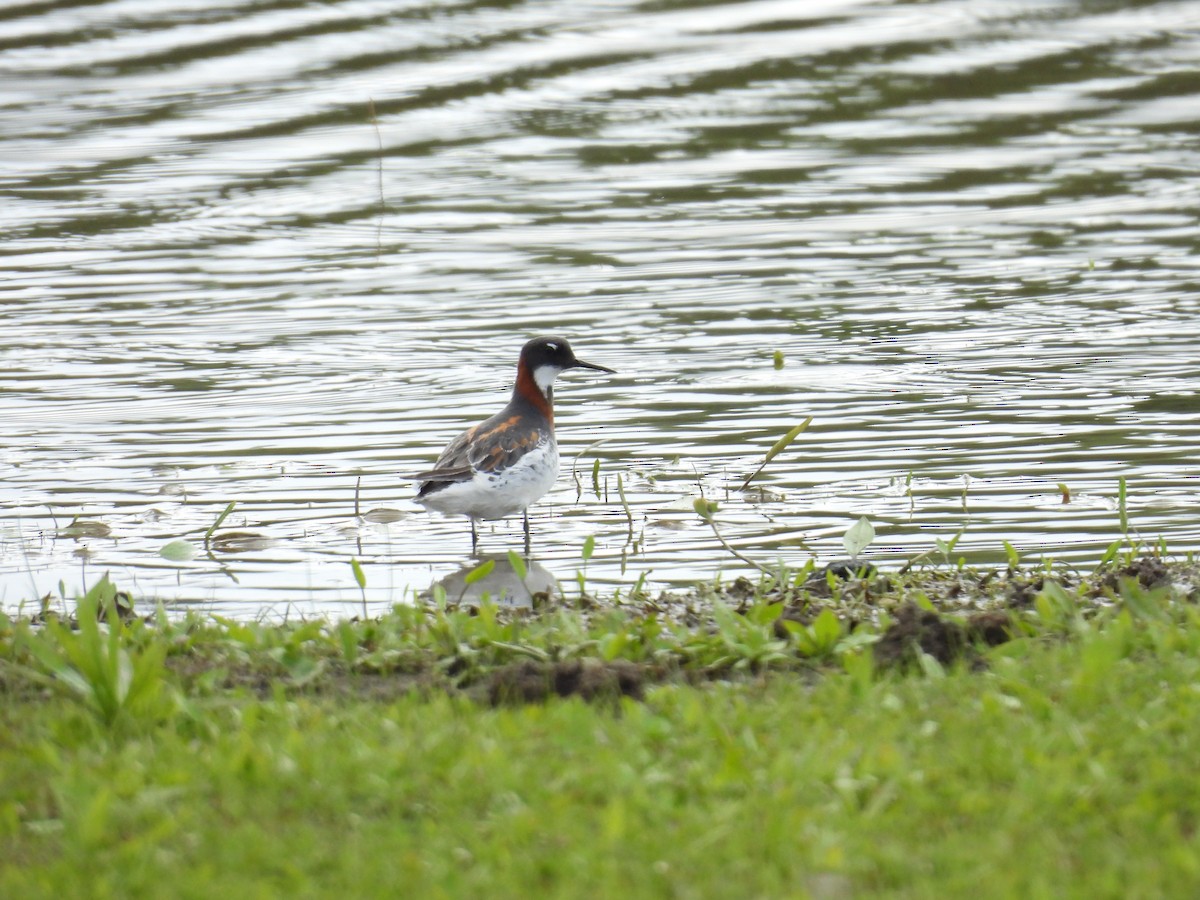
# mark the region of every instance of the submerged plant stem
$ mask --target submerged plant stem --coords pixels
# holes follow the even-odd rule
[[[714,517],[710,516],[701,517],[709,524],[713,531],[714,535],[725,550],[738,559],[768,575],[776,575],[774,571],[736,550],[733,546],[729,544],[720,532]]]

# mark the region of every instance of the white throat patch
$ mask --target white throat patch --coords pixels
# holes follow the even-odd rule
[[[551,394],[551,389],[556,378],[562,370],[560,367],[546,364],[538,367],[533,371],[533,379],[544,396],[549,397]]]

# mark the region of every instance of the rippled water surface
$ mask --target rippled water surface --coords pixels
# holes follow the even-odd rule
[[[1119,533],[1116,493],[1125,476],[1131,528],[1178,551],[1200,549],[1199,404],[1200,3],[1036,2],[567,2],[216,2],[120,0],[80,4],[6,3],[0,9],[0,313],[3,317],[0,602],[7,607],[94,580],[104,570],[133,594],[240,615],[355,614],[362,606],[350,559],[361,560],[369,606],[398,602],[473,565],[466,523],[422,512],[402,476],[428,467],[448,438],[506,401],[518,347],[533,333],[565,334],[583,357],[620,373],[567,372],[555,393],[565,472],[533,516],[535,577],[573,584],[586,537],[596,537],[585,579],[602,594],[641,577],[657,588],[743,570],[691,508],[700,491],[721,503],[716,522],[734,548],[765,563],[841,557],[843,531],[865,514],[878,529],[869,557],[892,566],[964,531],[955,553],[981,561],[1001,559],[1006,538],[1025,554],[1092,564]],[[744,492],[740,485],[779,436],[810,415],[813,424]],[[522,544],[519,519],[483,527],[481,550],[498,556]],[[159,550],[182,539],[201,549],[193,560],[163,558]]]

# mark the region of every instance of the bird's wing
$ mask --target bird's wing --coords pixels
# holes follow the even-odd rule
[[[451,441],[439,457],[433,469],[413,476],[413,480],[422,482],[418,497],[446,484],[470,480],[477,472],[488,473],[502,471],[526,453],[545,441],[549,435],[545,429],[522,430],[513,428],[521,419],[515,415],[500,415],[468,430]]]
[[[450,442],[440,455],[433,469],[413,475],[411,480],[427,483],[420,486],[422,494],[434,485],[468,480],[473,477],[475,471],[469,459],[469,451],[471,442],[481,426],[476,426],[461,434]]]
[[[549,435],[545,429],[513,429],[519,419],[517,415],[495,422],[487,431],[481,429],[470,449],[469,462],[474,470],[487,473],[498,472],[508,468],[526,453],[534,449],[545,441]]]

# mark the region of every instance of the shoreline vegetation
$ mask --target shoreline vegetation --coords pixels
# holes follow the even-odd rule
[[[104,578],[76,603],[76,615],[0,616],[0,894],[7,896],[210,896],[217,892],[364,895],[399,886],[410,895],[682,896],[1045,895],[1182,895],[1200,884],[1200,790],[1191,774],[1200,737],[1200,564],[1127,542],[1089,573],[1052,565],[979,570],[946,559],[891,573],[847,566],[773,571],[676,594],[591,597],[583,579],[573,600],[538,595],[530,608],[448,603],[445,593],[372,619],[267,623],[149,612]]]

